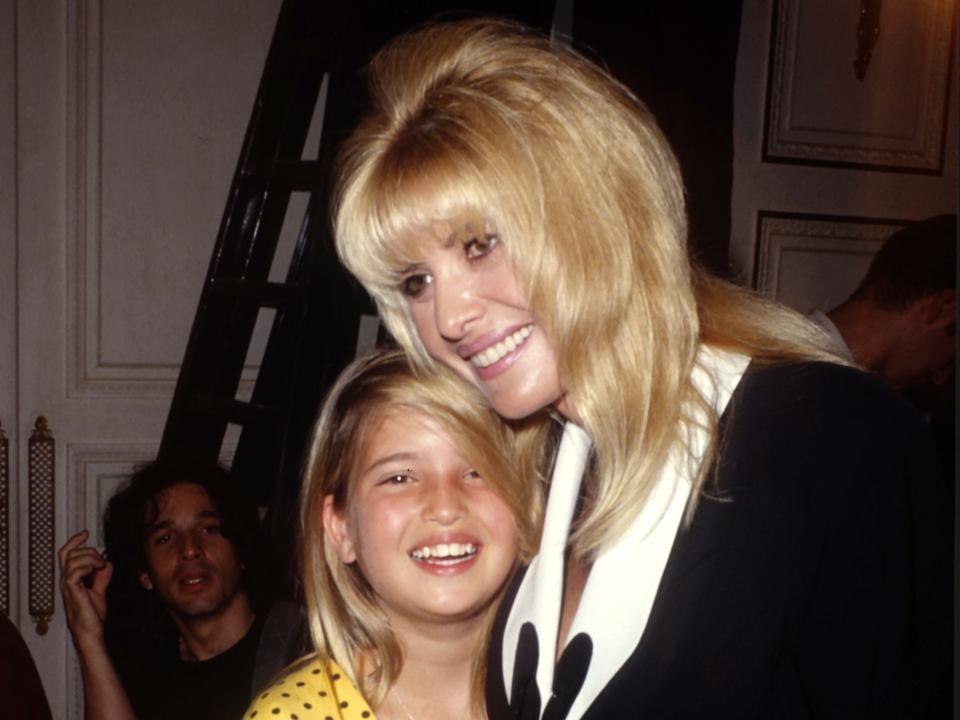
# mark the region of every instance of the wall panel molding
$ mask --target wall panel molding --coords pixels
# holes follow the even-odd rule
[[[820,165],[915,173],[940,174],[943,169],[948,100],[955,57],[953,38],[957,12],[953,0],[883,2],[878,20],[879,34],[863,79],[857,79],[853,63],[858,51],[857,28],[860,4],[852,1],[837,4],[834,0],[776,0],[771,34],[766,121],[763,155],[764,161]]]
[[[144,137],[145,154],[124,157],[122,167],[114,163],[105,167],[104,155],[112,138],[105,138],[105,105],[110,92],[126,92],[129,88],[104,87],[106,63],[114,62],[112,78],[117,78],[117,58],[105,57],[105,48],[117,38],[105,36],[110,27],[105,21],[104,12],[117,12],[121,5],[110,0],[78,0],[68,3],[67,186],[67,294],[69,305],[67,319],[67,397],[96,398],[168,399],[172,395],[179,371],[180,353],[173,351],[166,360],[154,360],[141,351],[138,359],[108,357],[108,333],[113,333],[113,346],[138,347],[135,339],[126,343],[122,329],[111,325],[107,296],[108,283],[117,281],[116,269],[111,276],[107,254],[125,237],[107,237],[112,216],[105,216],[105,181],[109,179],[124,192],[123,173],[154,173],[153,182],[166,187],[181,181],[168,166],[154,167],[149,157],[163,154],[161,144],[151,148],[152,137]],[[163,286],[151,288],[125,287],[121,292],[154,294],[158,308],[187,303],[175,290]],[[257,368],[251,366],[245,370],[240,393],[250,395]],[[218,218],[223,208],[218,204],[201,209],[205,217]],[[195,252],[203,257],[202,266],[190,267],[201,278],[208,258],[203,247]],[[221,148],[233,158],[241,148],[226,142]],[[213,194],[226,199],[228,183]],[[190,305],[188,322],[192,321],[195,305]],[[207,247],[212,251],[214,238],[211,233]],[[189,181],[196,183],[206,181],[192,176]],[[192,138],[198,143],[207,143],[206,138]],[[130,203],[137,202],[136,194],[131,194]],[[121,121],[114,117],[114,128]]]
[[[804,313],[814,309],[829,310],[845,300],[860,282],[873,256],[891,234],[905,225],[906,221],[895,219],[760,211],[757,220],[757,235],[752,287]]]

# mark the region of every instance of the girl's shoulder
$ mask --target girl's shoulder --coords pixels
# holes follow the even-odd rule
[[[341,720],[369,720],[376,717],[358,690],[333,660],[313,656],[298,661],[292,665],[276,680],[259,693],[243,716],[244,720],[260,719],[271,720],[325,720],[332,717]]]

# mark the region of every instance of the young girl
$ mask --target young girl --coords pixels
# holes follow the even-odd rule
[[[933,685],[949,677],[949,551],[938,477],[922,423],[874,380],[836,360],[821,332],[795,313],[704,273],[688,256],[684,190],[678,163],[647,107],[609,74],[568,47],[515,24],[481,19],[433,25],[390,42],[370,65],[370,112],[343,148],[334,217],[339,256],[373,295],[390,330],[422,368],[448,366],[477,387],[501,416],[522,419],[549,407],[566,422],[554,465],[540,550],[502,607],[491,645],[487,710],[495,717],[599,718],[922,717]]]
[[[477,394],[451,373],[417,375],[401,352],[394,349],[355,362],[344,371],[325,402],[315,430],[302,493],[303,576],[311,631],[317,652],[303,660],[258,697],[244,718],[377,718],[389,720],[485,717],[482,690],[485,649],[491,612],[518,560],[534,554],[541,504],[536,481],[526,476],[534,466],[519,461],[523,449],[542,446],[541,427],[532,422],[524,429],[510,430]]]

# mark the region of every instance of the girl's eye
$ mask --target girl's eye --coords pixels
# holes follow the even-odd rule
[[[497,234],[493,233],[485,233],[484,235],[472,237],[464,242],[464,252],[468,260],[473,260],[481,258],[487,255],[495,249],[499,242],[499,238]]]
[[[425,273],[420,273],[407,276],[401,280],[400,287],[402,294],[411,299],[415,299],[419,298],[433,281],[431,276]]]
[[[220,534],[220,525],[211,525],[203,528],[203,532],[207,534]]]
[[[385,485],[398,485],[405,484],[411,481],[412,478],[409,472],[393,474],[382,480],[380,484]]]
[[[478,470],[471,469],[464,474],[464,479],[472,481],[478,481],[482,482],[484,480]]]
[[[155,536],[154,541],[154,545],[163,545],[169,542],[171,538],[171,535],[167,533]]]

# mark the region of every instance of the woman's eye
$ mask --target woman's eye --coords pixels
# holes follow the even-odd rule
[[[203,531],[207,534],[220,534],[220,525],[211,525],[203,528]]]
[[[415,299],[421,296],[429,285],[432,284],[432,277],[424,273],[406,276],[401,282],[400,285],[401,292],[408,298]]]
[[[471,469],[464,474],[464,479],[474,481],[483,481],[482,475],[476,469]]]
[[[472,237],[464,243],[464,252],[468,260],[472,260],[481,258],[487,255],[495,249],[499,242],[499,238],[497,234],[493,233],[485,233],[484,235]]]
[[[171,534],[163,534],[155,536],[154,541],[154,545],[161,545],[165,544],[169,542],[171,538]]]

